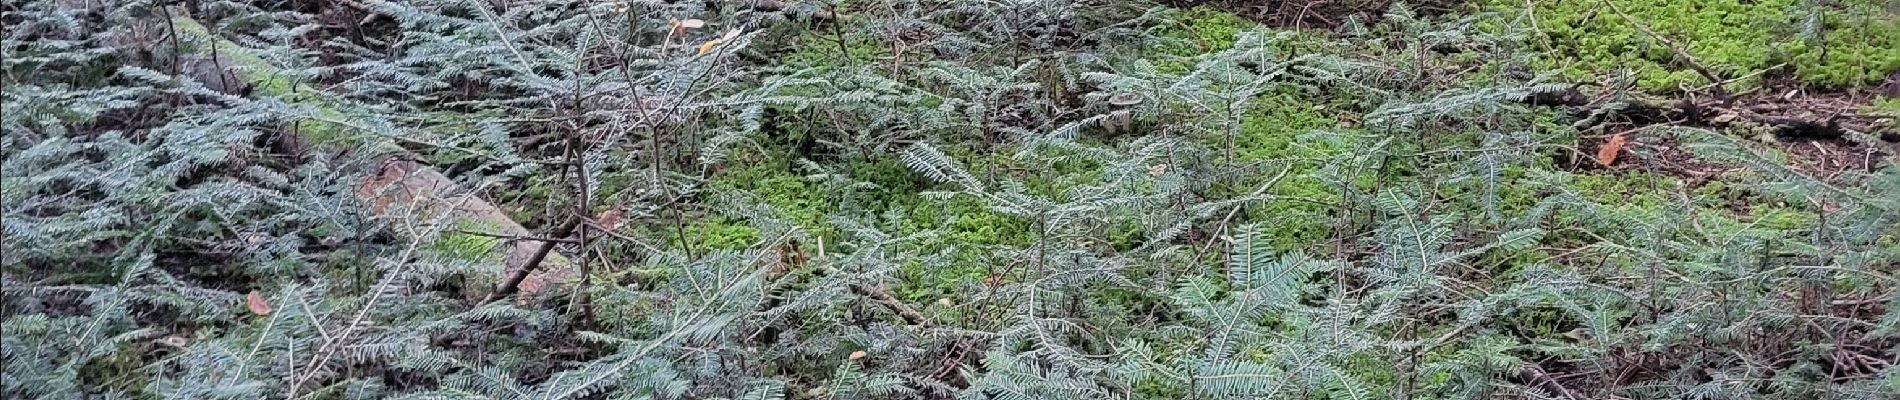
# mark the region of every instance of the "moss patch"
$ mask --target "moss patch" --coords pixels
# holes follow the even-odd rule
[[[1276,93],[1263,96],[1242,120],[1240,131],[1234,141],[1234,153],[1238,163],[1264,162],[1268,165],[1290,162],[1292,170],[1268,193],[1273,195],[1311,199],[1326,203],[1335,202],[1340,194],[1314,174],[1322,162],[1342,150],[1323,144],[1300,141],[1299,136],[1316,129],[1329,129],[1338,126],[1338,121],[1327,116],[1346,111],[1305,100],[1292,93]],[[1295,200],[1276,200],[1249,209],[1250,220],[1261,222],[1276,248],[1287,249],[1321,241],[1329,229],[1325,216],[1330,210],[1330,206]],[[1251,182],[1247,184],[1264,184],[1264,177],[1261,182]]]
[[[1867,5],[1821,11],[1821,30],[1807,23],[1808,12],[1794,0],[1613,0],[1633,20],[1680,45],[1703,65],[1724,78],[1737,79],[1787,62],[1803,82],[1828,86],[1850,86],[1874,82],[1900,67],[1900,17]],[[1638,87],[1652,91],[1667,91],[1710,84],[1669,48],[1596,0],[1560,0],[1528,3],[1511,0],[1489,0],[1484,7],[1500,12],[1500,18],[1535,17],[1535,34],[1540,32],[1552,52],[1540,55],[1543,66],[1563,72],[1568,78],[1584,80],[1625,69],[1635,72]],[[1743,86],[1759,83],[1759,74],[1740,82]]]

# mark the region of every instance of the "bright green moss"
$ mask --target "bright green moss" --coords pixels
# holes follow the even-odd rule
[[[762,239],[759,230],[740,221],[724,217],[711,217],[691,222],[685,229],[694,249],[720,249],[737,250],[746,248]],[[676,248],[688,248],[679,242],[679,235],[672,232],[663,232],[659,235],[664,237]]]
[[[1028,221],[991,210],[983,203],[968,198],[950,201],[943,210],[947,214],[949,222],[946,226],[954,242],[981,245],[1027,245],[1033,237]]]
[[[1159,39],[1145,45],[1139,57],[1154,62],[1157,69],[1162,72],[1179,73],[1188,71],[1193,65],[1192,57],[1230,49],[1241,32],[1260,26],[1230,13],[1210,7],[1196,7],[1187,9],[1170,9],[1157,21],[1164,21],[1149,32]]]
[[[841,60],[847,59],[856,64],[877,63],[879,59],[889,57],[892,50],[886,44],[846,32],[843,38],[845,57],[840,57],[839,35],[829,31],[808,31],[797,36],[787,48],[794,49],[779,60],[783,65],[795,67],[812,67],[837,66]]]
[[[906,299],[927,300],[956,292],[957,288],[977,284],[987,277],[998,263],[993,256],[993,249],[1002,246],[1018,247],[1028,245],[1034,238],[1033,225],[1029,220],[992,211],[983,200],[967,196],[959,196],[944,200],[928,199],[914,194],[892,203],[892,208],[902,214],[904,234],[908,234],[937,229],[941,234],[912,243],[924,254],[945,254],[949,258],[943,263],[929,265],[919,262],[907,262],[900,266],[900,276],[906,284],[894,289],[897,295]]]
[[[1523,215],[1538,203],[1542,198],[1535,183],[1529,181],[1526,177],[1526,168],[1518,165],[1511,165],[1503,168],[1500,172],[1497,194],[1498,213],[1502,215]]]
[[[1674,178],[1636,172],[1584,174],[1575,175],[1571,183],[1571,188],[1587,199],[1602,204],[1623,208],[1659,210],[1671,201],[1666,195],[1672,194],[1677,186]]]
[[[202,57],[214,54],[228,59],[234,64],[232,68],[258,93],[280,98],[288,103],[312,106],[315,110],[313,119],[305,119],[292,123],[292,130],[312,145],[327,150],[366,151],[355,147],[369,144],[375,147],[367,151],[380,153],[399,150],[393,142],[361,135],[357,129],[337,122],[348,120],[339,109],[316,89],[295,82],[283,71],[257,55],[244,51],[244,47],[219,37],[189,16],[181,16],[171,20],[171,25],[184,37],[192,41],[193,51]],[[222,49],[213,54],[213,48]]]
[[[1758,207],[1749,210],[1748,217],[1761,228],[1784,230],[1806,229],[1810,227],[1817,221],[1813,213],[1782,207]]]
[[[1239,134],[1233,139],[1236,163],[1266,162],[1268,166],[1291,162],[1292,168],[1271,190],[1269,194],[1315,200],[1324,203],[1334,202],[1338,197],[1338,191],[1326,185],[1313,172],[1340,150],[1316,143],[1299,141],[1299,136],[1313,130],[1335,128],[1339,123],[1326,115],[1336,115],[1347,111],[1303,100],[1293,93],[1278,93],[1263,96],[1241,122]],[[1276,248],[1289,249],[1321,241],[1328,231],[1330,206],[1295,200],[1277,200],[1249,209],[1251,220],[1261,222]],[[1244,187],[1266,183],[1262,181],[1246,183]]]
[[[1159,379],[1147,379],[1139,382],[1134,389],[1135,398],[1145,400],[1178,399],[1191,398],[1186,388],[1181,385]]]
[[[1877,9],[1855,9],[1852,14],[1832,12],[1825,14],[1826,35],[1818,46],[1808,46],[1794,56],[1791,62],[1802,81],[1832,86],[1849,86],[1877,82],[1895,72],[1900,72],[1900,15]]]
[[[493,237],[462,232],[473,232],[490,233],[499,232],[499,228],[490,223],[473,219],[461,219],[456,223],[457,229],[443,233],[439,239],[430,244],[430,248],[439,254],[453,259],[474,261],[483,260],[496,255],[494,250],[501,240]]]
[[[1241,32],[1259,25],[1235,15],[1212,7],[1202,6],[1185,9],[1176,9],[1167,11],[1167,15],[1158,20],[1166,22],[1155,29],[1152,33],[1163,38],[1185,40],[1188,47],[1170,47],[1153,49],[1172,55],[1187,56],[1221,51],[1230,48]]]
[[[1825,49],[1802,39],[1800,25],[1805,12],[1796,12],[1796,0],[1614,0],[1616,5],[1637,22],[1676,43],[1708,69],[1724,78],[1751,77],[1740,82],[1744,86],[1759,82],[1759,72],[1786,62],[1804,82],[1832,86],[1848,86],[1869,83],[1900,67],[1900,22],[1890,13],[1878,10],[1854,11],[1862,16],[1852,17],[1835,10],[1826,11]],[[1649,91],[1668,91],[1697,87],[1711,83],[1687,66],[1668,46],[1656,40],[1596,0],[1557,0],[1535,3],[1536,33],[1541,33],[1552,51],[1542,55],[1541,63],[1574,79],[1586,80],[1625,69],[1635,72],[1638,86]],[[1490,0],[1485,6],[1513,19],[1526,14],[1524,1]]]
[[[744,167],[727,169],[708,185],[715,191],[741,191],[749,193],[772,208],[783,218],[809,231],[824,234],[829,233],[828,215],[835,209],[834,204],[817,185],[792,172],[789,154],[765,154],[756,156],[756,160],[743,161]]]
[[[1868,114],[1889,117],[1900,118],[1900,98],[1882,97],[1874,99],[1869,105],[1862,107],[1863,113]]]

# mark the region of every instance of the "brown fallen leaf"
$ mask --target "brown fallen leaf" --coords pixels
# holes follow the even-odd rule
[[[739,37],[742,31],[738,29],[730,29],[720,37],[709,40],[705,42],[698,47],[698,54],[702,56],[712,51],[712,49],[722,44],[733,41]]]
[[[1608,166],[1613,164],[1616,160],[1626,141],[1625,135],[1621,132],[1610,137],[1599,149],[1597,153],[1597,160],[1603,165]]]
[[[246,297],[246,305],[249,310],[255,314],[260,315],[269,315],[273,309],[267,302],[265,298],[257,291],[253,289]]]

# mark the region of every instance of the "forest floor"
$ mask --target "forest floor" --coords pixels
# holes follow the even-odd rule
[[[900,0],[697,2],[370,0],[100,6],[48,0],[6,6],[7,47],[5,299],[6,397],[365,398],[1326,398],[1893,398],[1900,384],[1900,138],[1900,11],[1874,1],[1710,0],[1235,1],[1229,0],[963,2]]]

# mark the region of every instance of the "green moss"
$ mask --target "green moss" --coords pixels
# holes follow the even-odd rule
[[[877,185],[879,195],[876,199],[881,203],[888,203],[897,195],[921,192],[927,183],[922,176],[892,157],[869,160],[861,160],[844,164],[845,173],[853,180]]]
[[[464,232],[499,233],[499,228],[492,224],[473,219],[459,219],[456,223],[456,229],[444,232],[439,239],[430,244],[429,248],[439,254],[453,259],[471,261],[485,260],[492,256],[499,256],[494,250],[501,243],[501,239],[489,236],[478,235]]]
[[[1149,379],[1138,382],[1134,389],[1136,399],[1177,399],[1190,398],[1185,387],[1180,385],[1158,379]]]
[[[1800,50],[1791,60],[1798,76],[1803,81],[1831,86],[1850,86],[1877,82],[1900,69],[1900,14],[1874,9],[1856,9],[1852,13],[1830,12],[1825,14],[1826,38],[1817,46],[1809,46]]]
[[[1155,49],[1173,55],[1187,56],[1221,51],[1230,48],[1241,32],[1260,26],[1258,24],[1222,10],[1206,6],[1200,6],[1191,8],[1170,10],[1159,20],[1167,22],[1150,33],[1163,38],[1184,40],[1190,46],[1182,47],[1168,47]]]
[[[759,230],[732,218],[715,216],[691,222],[685,229],[693,245],[692,248],[701,249],[721,249],[736,250],[746,248],[762,239]],[[661,233],[675,248],[686,248],[679,240],[679,234]]]
[[[1760,227],[1769,229],[1786,230],[1805,229],[1814,225],[1817,221],[1816,216],[1812,213],[1784,207],[1758,207],[1749,210],[1749,217]]]
[[[945,252],[947,265],[928,265],[918,262],[905,263],[900,269],[906,285],[895,290],[899,296],[923,300],[952,293],[957,287],[978,283],[988,276],[995,264],[993,249],[1006,246],[1013,247],[1027,246],[1034,238],[1033,225],[1030,221],[991,210],[984,201],[966,195],[944,200],[935,200],[913,195],[906,199],[893,203],[892,208],[903,214],[903,231],[907,234],[937,230],[941,236],[929,237],[914,243],[924,255]]]
[[[829,234],[832,229],[826,220],[831,212],[835,210],[835,205],[818,186],[792,171],[791,156],[786,153],[774,152],[770,154],[753,155],[734,162],[746,166],[725,170],[708,185],[716,192],[744,191],[753,195],[777,212],[782,217],[808,231],[820,234]]]
[[[787,47],[794,50],[783,56],[780,62],[784,65],[794,67],[817,67],[838,66],[841,60],[848,60],[854,64],[877,63],[881,58],[890,57],[892,49],[886,44],[848,32],[843,37],[845,57],[840,57],[839,35],[829,31],[807,31],[796,36]]]
[[[1513,330],[1531,338],[1552,339],[1562,340],[1565,334],[1581,326],[1569,313],[1558,307],[1546,304],[1540,304],[1534,306],[1522,308],[1503,317],[1502,321]]]
[[[1900,98],[1885,97],[1875,98],[1869,105],[1862,107],[1862,113],[1887,117],[1900,117]]]
[[[1620,208],[1659,210],[1671,201],[1666,195],[1673,193],[1678,184],[1674,178],[1638,172],[1622,172],[1618,173],[1584,174],[1575,175],[1571,183],[1571,188],[1588,200]]]
[[[1159,39],[1144,46],[1139,57],[1154,62],[1159,71],[1176,73],[1185,72],[1194,66],[1191,57],[1230,49],[1241,32],[1259,27],[1259,25],[1228,12],[1204,6],[1185,9],[1169,9],[1158,21],[1165,21],[1148,32]]]
[[[519,221],[525,225],[543,225],[531,223],[538,218],[545,217],[543,210],[536,207],[522,207],[518,205],[532,205],[543,204],[552,197],[554,189],[547,179],[527,179],[524,184],[512,190],[503,190],[498,196],[497,206],[508,205],[517,205],[512,207],[504,207],[503,211],[514,221]]]
[[[77,374],[83,387],[99,387],[127,393],[138,393],[146,386],[151,376],[140,372],[147,365],[140,358],[141,353],[137,348],[137,342],[125,342],[118,345],[116,349],[109,352],[102,352],[96,349],[86,349],[89,351],[101,353],[106,355],[91,359],[79,366]]]
[[[1339,191],[1328,186],[1312,173],[1321,167],[1321,163],[1342,151],[1327,145],[1299,141],[1299,136],[1316,129],[1335,128],[1339,123],[1326,115],[1336,115],[1346,111],[1301,99],[1292,92],[1264,95],[1243,119],[1234,142],[1235,159],[1239,163],[1266,162],[1268,166],[1290,161],[1293,169],[1268,192],[1273,195],[1310,199],[1325,203],[1335,202]],[[1276,248],[1289,249],[1323,240],[1328,231],[1330,206],[1295,200],[1277,200],[1249,209],[1250,220],[1263,223]],[[1262,177],[1262,181],[1243,184],[1243,188],[1265,183]]]
[[[1533,207],[1542,199],[1536,183],[1527,178],[1527,171],[1525,167],[1518,165],[1511,165],[1503,168],[1500,172],[1499,182],[1497,190],[1498,202],[1498,212],[1502,215],[1522,215]]]
[[[1700,63],[1723,78],[1741,78],[1786,62],[1804,82],[1832,86],[1847,86],[1874,82],[1900,66],[1900,25],[1890,12],[1875,10],[1855,11],[1863,16],[1849,18],[1839,10],[1827,10],[1825,48],[1800,40],[1802,12],[1793,12],[1797,0],[1614,0],[1616,5],[1637,22],[1676,43]],[[1543,66],[1561,71],[1570,78],[1584,80],[1627,68],[1635,73],[1638,86],[1649,91],[1669,91],[1711,83],[1688,67],[1668,46],[1656,40],[1596,0],[1561,0],[1535,3],[1535,27],[1552,50],[1541,57]],[[1490,0],[1485,8],[1504,11],[1499,16],[1518,17],[1526,14],[1524,1]],[[1739,82],[1745,86],[1759,82],[1759,73]]]

